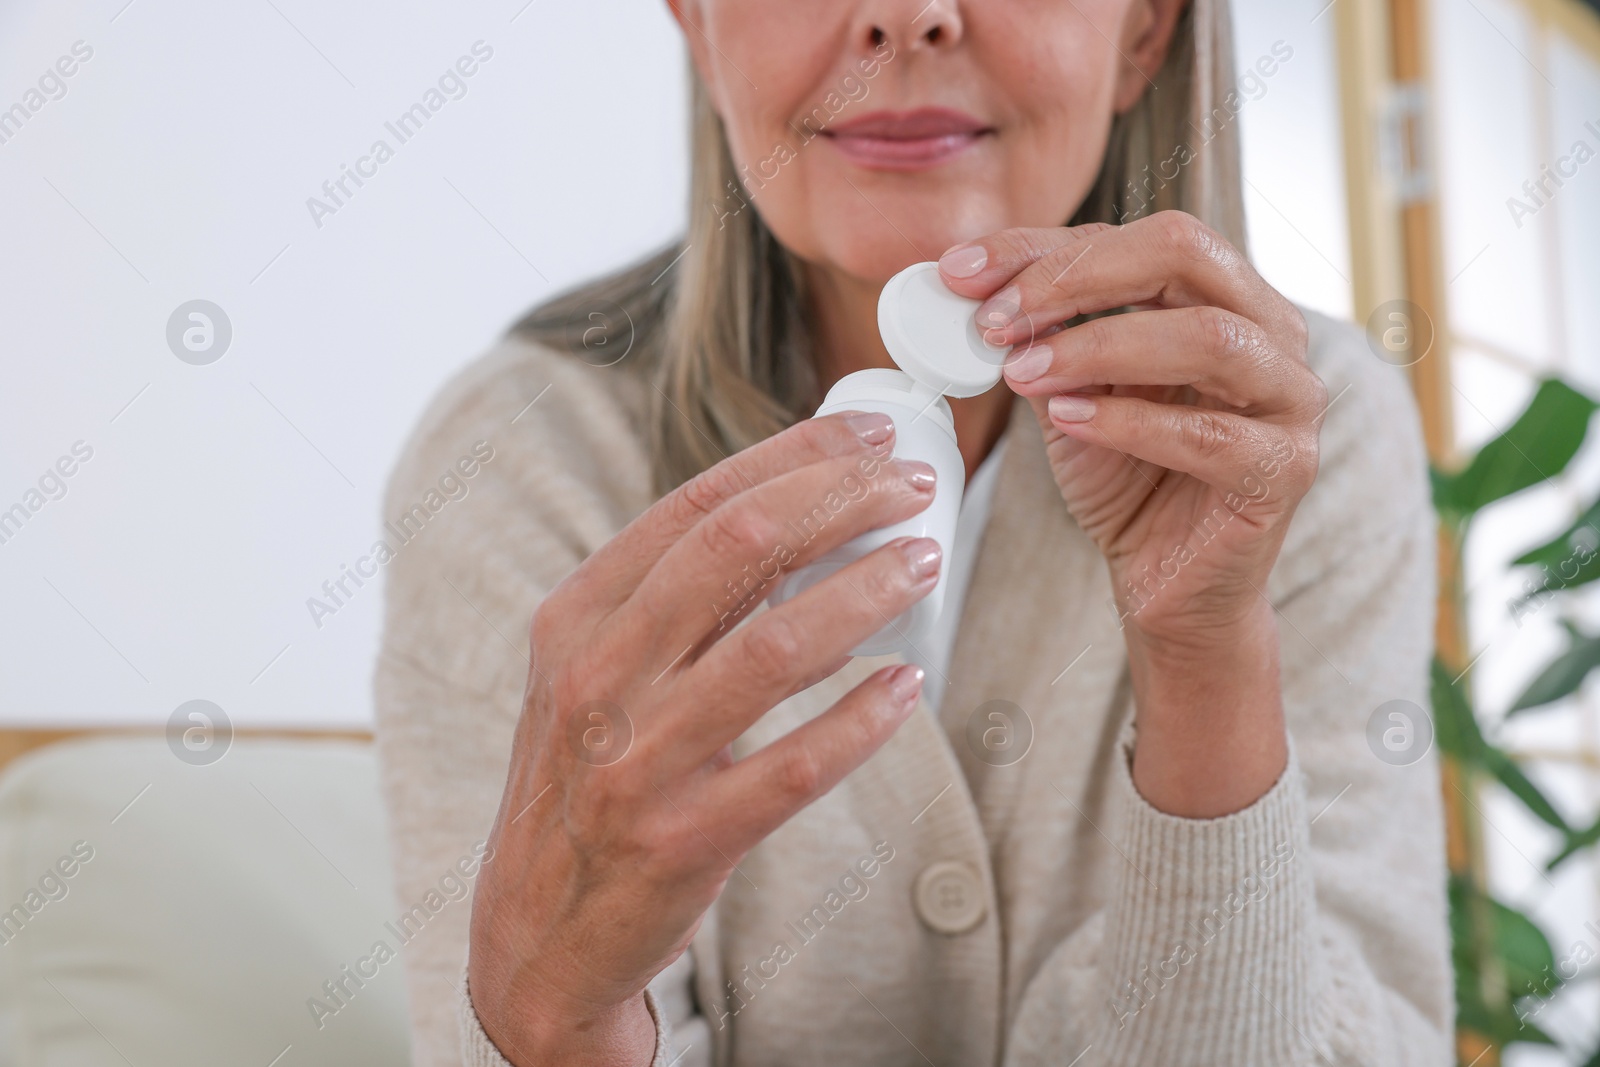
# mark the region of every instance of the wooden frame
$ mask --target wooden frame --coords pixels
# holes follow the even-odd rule
[[[0,729],[0,774],[14,760],[30,752],[57,742],[94,737],[161,737],[164,731],[154,727],[82,727],[61,729]],[[374,739],[371,730],[351,730],[323,731],[303,729],[271,729],[249,728],[236,731],[235,737],[249,738],[319,740],[344,740],[370,743]]]

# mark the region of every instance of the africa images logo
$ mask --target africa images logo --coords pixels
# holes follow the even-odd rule
[[[377,576],[380,568],[393,560],[401,549],[413,541],[448,505],[465,499],[470,494],[470,483],[495,456],[493,444],[481,439],[437,479],[436,485],[428,488],[422,498],[395,519],[384,524],[386,537],[373,542],[368,551],[350,564],[341,564],[339,574],[323,582],[320,596],[307,597],[306,604],[313,626],[320,631],[326,619],[336,614],[351,601],[367,581]]]

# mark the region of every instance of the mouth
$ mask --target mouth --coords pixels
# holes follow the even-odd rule
[[[968,113],[946,108],[928,107],[903,112],[879,111],[860,116],[822,131],[822,135],[851,162],[869,169],[907,171],[927,169],[951,161],[966,152],[982,138],[994,134],[995,130]]]

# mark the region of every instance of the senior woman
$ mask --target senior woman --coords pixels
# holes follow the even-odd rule
[[[1368,747],[1367,722],[1388,701],[1426,704],[1434,567],[1423,458],[1403,380],[1351,328],[1299,311],[1255,274],[1244,255],[1225,0],[674,0],[694,67],[692,211],[683,243],[539,309],[436,401],[395,474],[387,509],[430,517],[392,566],[378,688],[379,736],[402,903],[428,919],[405,949],[418,1063],[616,1065],[1446,1064],[1451,1010],[1437,768],[1426,757],[1397,768]],[[969,482],[950,557],[928,539],[893,542],[775,609],[757,572],[798,520],[865,470],[871,482],[786,558],[792,567],[928,506],[932,468],[895,459],[889,420],[863,413],[808,419],[829,384],[855,369],[890,365],[874,320],[877,291],[900,267],[932,257],[998,343],[1017,344],[999,388],[951,405]],[[947,626],[903,657],[849,658],[851,649],[930,590],[948,569]],[[470,909],[429,892],[451,870],[478,871]],[[438,478],[471,469],[466,498],[433,508]]]

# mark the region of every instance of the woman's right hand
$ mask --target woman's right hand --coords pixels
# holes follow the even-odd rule
[[[765,587],[726,617],[732,587],[778,562],[792,570],[867,531],[910,517],[934,499],[931,467],[891,459],[893,427],[887,415],[848,414],[805,421],[730,458],[667,495],[591,556],[541,602],[531,624],[531,669],[506,785],[473,903],[469,965],[471,1002],[487,1033],[508,1060],[525,1067],[566,1061],[639,1067],[650,1062],[656,1034],[642,997],[648,981],[681,955],[739,861],[751,848],[861,764],[887,740],[915,706],[923,672],[907,665],[878,671],[823,714],[742,760],[733,760],[731,744],[773,706],[842,668],[850,650],[933,589],[940,566],[938,543],[923,538],[890,543],[735,631],[732,625],[769,591]],[[802,520],[827,517],[810,543],[795,544]]]

